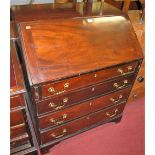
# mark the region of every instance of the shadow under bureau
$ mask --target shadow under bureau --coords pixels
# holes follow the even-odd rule
[[[79,18],[61,19],[43,20],[31,22],[18,23],[19,38],[21,43],[24,66],[24,72],[27,77],[27,83],[32,101],[33,115],[40,147],[43,150],[65,139],[100,125],[111,121],[116,122],[120,121],[127,100],[143,59],[143,55],[139,44],[128,17],[122,13],[122,15],[118,15],[97,17],[89,17]]]

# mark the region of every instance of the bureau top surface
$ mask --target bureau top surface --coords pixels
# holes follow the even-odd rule
[[[131,25],[129,20],[122,16],[105,16],[98,18],[86,18],[64,19],[59,19],[44,21],[21,23],[19,29],[25,60],[30,82],[30,84],[37,84],[56,80],[67,77],[84,73],[95,70],[100,69],[127,62],[139,59],[143,57],[141,49]]]
[[[10,57],[10,95],[13,95],[18,94],[24,92],[25,92],[24,84],[23,79],[22,73],[19,61],[18,62],[18,58],[17,55],[14,41],[10,41],[10,50],[11,48]]]
[[[13,6],[11,7],[13,15],[13,17],[12,18],[17,22],[33,21],[46,19],[61,18],[81,17],[96,16],[109,15],[118,14],[122,14],[122,12],[118,9],[106,3],[103,4],[102,2],[95,2],[83,3],[85,2],[75,3],[72,2],[68,3],[60,3],[42,4],[25,5],[17,6]]]

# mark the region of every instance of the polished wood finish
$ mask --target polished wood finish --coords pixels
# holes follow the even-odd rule
[[[15,34],[12,34],[10,39],[10,43],[11,49],[10,54],[10,152],[15,155],[17,154],[28,155],[29,149],[31,150],[31,147],[33,147],[36,145],[33,140],[35,135],[34,134],[33,128],[30,124],[30,119],[26,103],[26,99],[25,96],[26,90],[24,85],[24,81],[21,68],[18,57],[17,52],[15,41],[16,41],[16,36],[13,35]],[[25,153],[22,153],[23,150],[25,150]],[[33,152],[36,150],[35,148]],[[26,147],[29,146],[28,148]]]
[[[10,70],[11,68],[10,73],[10,95],[12,96],[16,94],[24,93],[25,91],[24,82],[22,74],[20,64],[19,66],[19,61],[17,56],[15,44],[13,41],[10,42],[11,46],[10,44],[11,48],[11,52],[10,65]]]
[[[24,123],[24,118],[22,110],[17,110],[19,111],[11,112],[10,115],[10,120],[11,118],[10,122],[10,126],[20,125],[18,124]]]
[[[46,22],[37,21],[39,22],[24,23],[20,24],[20,37],[22,37],[22,44],[24,51],[24,55],[29,72],[28,73],[29,80],[31,85],[35,85],[37,84],[69,77],[93,70],[98,69],[104,68],[110,66],[135,60],[138,58],[143,58],[139,43],[135,44],[136,37],[132,30],[131,24],[129,22],[125,17],[116,16],[112,17],[92,18],[90,24],[88,19],[81,19],[55,20]],[[115,28],[121,24],[120,30]],[[109,55],[117,55],[117,57],[109,57]],[[94,41],[95,36],[98,35],[98,39]],[[65,41],[70,39],[69,43]],[[76,43],[78,38],[78,45]],[[117,37],[117,40],[113,39]],[[108,19],[110,22],[107,23]],[[113,20],[116,18],[118,20]],[[118,50],[118,45],[120,45]]]
[[[145,96],[145,60],[143,60],[142,64],[136,79],[134,84],[129,98],[128,103],[130,103],[138,99],[146,97]],[[144,56],[145,54],[145,21],[141,22],[141,18],[139,14],[139,10],[135,10],[133,11],[129,11],[128,13],[132,24],[135,32],[137,36],[139,42],[143,51]]]
[[[27,132],[26,129],[24,122],[23,124],[20,124],[10,128],[10,132],[11,134],[10,135],[11,139],[21,135]]]
[[[115,88],[114,85],[114,83],[118,83],[119,86],[120,84],[121,89],[124,88],[129,87],[127,86],[132,86],[133,80],[134,75],[129,75],[131,76],[124,77],[110,81],[106,82],[102,84],[95,85],[88,87],[81,89],[83,90],[73,91],[65,95],[58,96],[54,98],[52,98],[45,100],[36,103],[38,112],[40,115],[40,113],[44,113],[57,110],[58,109],[62,109],[74,104],[84,101],[97,96],[103,95],[107,93],[114,92],[112,91],[120,90],[119,88]],[[63,102],[67,97],[68,101],[67,102]],[[51,106],[52,102],[55,106],[53,107]],[[128,83],[124,83],[124,81],[128,81]]]
[[[143,59],[142,51],[135,34],[133,28],[127,15],[119,10],[101,2],[96,2],[92,3],[75,3],[59,4],[37,5],[12,7],[14,19],[18,26],[18,32],[22,54],[22,64],[28,89],[32,100],[29,106],[32,112],[34,125],[36,130],[38,142],[41,148],[47,147],[72,136],[85,131],[102,124],[113,121],[118,122],[121,120],[123,110],[129,95]]]
[[[145,65],[144,60],[138,74],[132,89],[128,102],[130,103],[138,99],[146,97],[145,96]]]
[[[11,96],[10,99],[10,107],[11,109],[19,107],[17,108],[19,108],[23,107],[25,104],[24,100],[24,96],[22,94],[18,94],[18,95]]]
[[[10,24],[10,39],[13,40],[18,38],[18,35],[16,27],[16,23],[13,21],[11,21]]]
[[[92,99],[88,101],[81,103],[83,104],[78,104],[72,107],[56,112],[51,114],[51,113],[45,116],[40,116],[39,119],[39,126],[41,129],[50,127],[59,125],[67,122],[71,120],[88,114],[96,111],[107,107],[117,103],[126,102],[128,97],[129,91],[130,93],[130,88],[125,89],[127,90],[121,90],[111,94],[104,96],[102,96],[96,99]]]
[[[56,82],[52,82],[51,84],[48,84],[42,85],[42,89],[37,91],[41,91],[41,95],[40,93],[41,98],[45,98],[49,96],[54,96],[58,93],[62,94],[71,90],[73,90],[84,87],[95,84],[102,82],[104,80],[106,80],[129,74],[134,73],[138,64],[137,62],[133,62],[131,63],[127,63],[129,64],[122,65],[107,69],[93,72],[82,75],[80,75],[76,77],[72,78],[68,78],[68,79]],[[53,88],[54,90],[55,91],[51,92],[48,90],[50,89]],[[70,85],[66,88],[63,87],[67,84],[69,84]]]
[[[24,134],[23,134],[17,137],[11,139],[10,142],[10,148],[12,149],[17,147],[21,147],[19,146],[29,143],[29,137],[27,133],[26,133]]]
[[[61,139],[63,137],[76,132],[81,130],[81,129],[89,127],[95,124],[97,123],[95,122],[103,122],[110,118],[111,119],[115,116],[116,116],[122,113],[124,108],[124,104],[119,104],[121,105],[116,105],[113,107],[109,108],[105,110],[100,111],[86,117],[73,121],[72,122],[56,128],[51,130],[47,131],[41,133],[41,142],[42,144],[59,139]]]

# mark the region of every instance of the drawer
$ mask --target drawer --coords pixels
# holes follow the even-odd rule
[[[108,93],[125,88],[132,85],[134,79],[134,75],[130,75],[126,77],[123,77],[106,82],[102,83],[103,84],[94,85],[90,87],[85,88],[77,91],[68,93],[64,95],[60,95],[47,100],[41,101],[36,103],[38,115],[39,114],[48,112],[62,109],[67,107],[68,106],[81,102],[82,102],[85,100],[87,100],[97,96],[100,95]]]
[[[12,96],[10,98],[10,108],[23,107],[25,104],[24,98],[22,94],[18,95]]]
[[[40,129],[46,128],[62,124],[66,122],[74,119],[88,114],[104,108],[111,105],[119,103],[124,102],[126,101],[130,92],[130,88],[126,88],[128,89],[121,90],[111,94],[97,98],[98,99],[93,99],[91,100],[78,105],[72,106],[74,107],[69,108],[44,116],[39,117],[39,125]]]
[[[15,126],[26,122],[24,120],[23,111],[22,110],[18,110],[18,111],[11,112],[10,115],[10,126]]]
[[[25,144],[30,143],[29,137],[27,133],[26,133],[22,135],[12,139],[10,139],[10,148],[12,149],[16,147],[18,147]]]
[[[87,116],[71,122],[62,126],[56,128],[48,131],[42,131],[41,134],[41,142],[42,144],[47,143],[51,141],[57,140],[75,133],[80,131],[81,130],[88,128],[89,128],[94,125],[98,123],[101,123],[108,120],[113,118],[119,114],[121,114],[123,111],[125,104],[119,104],[104,110],[102,110]]]
[[[127,64],[110,68],[94,72],[88,74],[80,75],[77,77],[71,78],[64,80],[56,82],[54,82],[50,84],[42,85],[41,89],[42,95],[41,94],[42,98],[44,98],[50,96],[59,95],[57,94],[62,94],[70,90],[78,89],[79,88],[84,87],[95,84],[101,82],[102,82],[105,80],[120,76],[129,74],[134,72],[138,63],[139,62],[133,62],[128,64]]]
[[[14,126],[10,128],[10,137],[11,139],[23,134],[26,133],[26,127],[24,123],[22,124],[21,124]]]

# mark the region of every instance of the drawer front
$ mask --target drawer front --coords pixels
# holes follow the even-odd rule
[[[35,103],[37,104],[37,108],[38,114],[44,113],[48,112],[62,109],[70,105],[72,105],[76,103],[81,102],[85,100],[90,99],[96,96],[111,92],[125,88],[131,85],[132,85],[134,79],[134,75],[130,75],[126,77],[123,77],[116,79],[100,84],[85,88],[86,89],[82,89],[75,92],[68,93],[68,94],[55,97],[54,97],[50,99]]]
[[[25,104],[24,98],[22,94],[18,95],[17,95],[10,97],[10,108],[23,107]]]
[[[41,116],[39,119],[39,125],[40,129],[46,128],[62,124],[66,122],[74,119],[88,114],[104,108],[111,105],[119,103],[124,102],[126,101],[130,91],[130,88],[126,88],[128,89],[121,90],[111,94],[97,98],[98,99],[93,99],[91,100],[78,105],[76,105],[70,108],[65,109],[52,114],[49,114],[45,116]]]
[[[25,135],[22,135],[13,139],[10,140],[10,148],[13,149],[13,148],[21,146],[25,144],[30,143],[29,137],[28,134],[23,134]]]
[[[26,128],[24,122],[23,124],[17,125],[10,128],[10,137],[11,139],[21,135],[25,133],[26,133]]]
[[[60,94],[62,94],[70,90],[72,90],[77,89],[81,87],[85,87],[91,85],[101,82],[102,82],[105,80],[120,76],[126,75],[134,72],[138,63],[139,62],[133,62],[131,63],[119,66],[114,67],[112,68],[106,69],[99,71],[94,72],[92,73],[81,75],[77,76],[79,77],[70,78],[66,80],[61,81],[49,84],[43,85],[41,89],[42,94],[42,98],[44,98],[50,96],[54,96]]]
[[[101,122],[106,121],[109,119],[113,118],[119,114],[121,114],[123,111],[125,104],[119,104],[105,110],[100,111],[91,115],[87,115],[87,116],[78,120],[73,121],[69,123],[51,130],[47,131],[43,133],[41,133],[41,143],[43,144],[48,142],[53,141],[58,139],[69,135],[75,133],[80,130],[91,127],[91,126]]]
[[[24,120],[23,111],[21,110],[17,111],[15,111],[10,113],[10,126],[15,126],[26,122]]]

